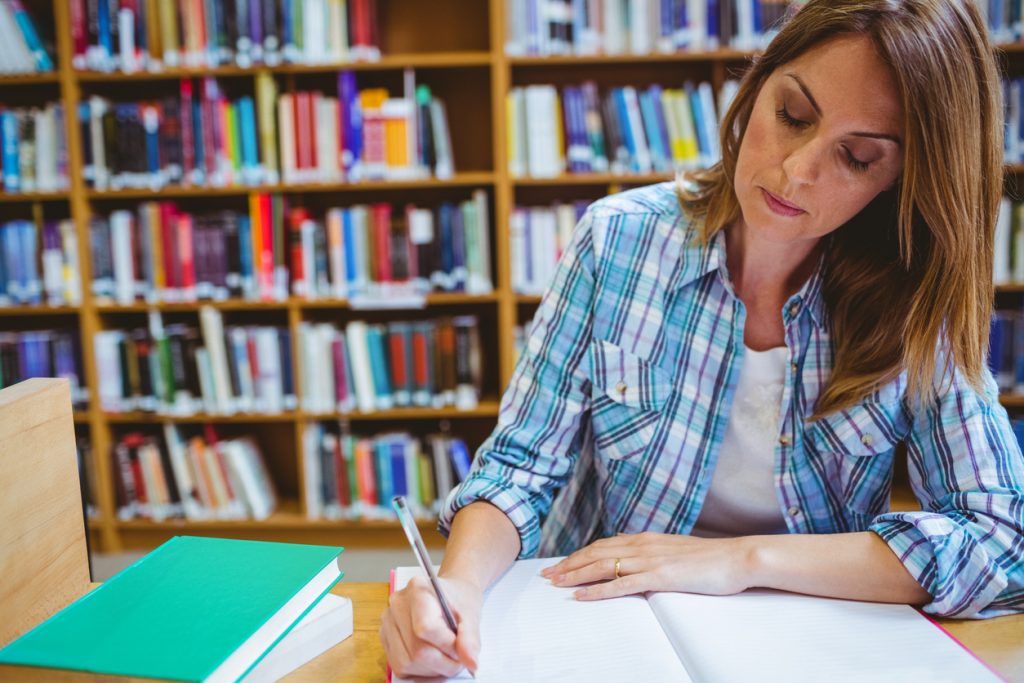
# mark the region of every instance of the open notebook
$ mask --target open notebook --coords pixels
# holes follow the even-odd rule
[[[721,597],[676,593],[655,593],[594,602],[577,602],[571,588],[556,587],[538,573],[543,567],[555,564],[559,558],[517,561],[487,594],[482,617],[482,647],[476,679],[484,682],[538,680],[578,681],[612,680],[694,682],[769,681],[942,681],[997,681],[1001,679],[944,632],[909,606],[834,600],[766,590],[751,590],[738,595]],[[403,566],[394,571],[393,590],[400,590],[421,569]],[[470,679],[465,671],[457,680]]]

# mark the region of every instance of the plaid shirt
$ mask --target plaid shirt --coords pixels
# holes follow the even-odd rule
[[[469,477],[447,497],[438,526],[446,537],[456,511],[476,500],[486,500],[503,510],[521,534],[521,558],[567,554],[601,537],[646,531],[686,534],[693,528],[708,489],[726,428],[743,357],[744,304],[735,296],[728,277],[722,231],[707,246],[694,242],[695,230],[682,214],[671,182],[610,196],[592,205],[580,222],[533,320],[528,340],[503,399],[496,428],[478,451]],[[1024,460],[990,373],[986,373],[984,395],[977,394],[958,373],[937,402],[914,413],[905,395],[906,373],[853,406],[814,423],[804,423],[829,377],[833,354],[820,267],[782,309],[790,365],[784,385],[773,476],[780,508],[791,533],[877,532],[934,599],[924,610],[944,616],[987,617],[1024,610]],[[906,442],[911,485],[923,511],[888,512],[895,446]]]

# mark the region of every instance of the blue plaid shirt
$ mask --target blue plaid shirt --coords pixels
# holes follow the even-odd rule
[[[524,350],[503,399],[496,428],[477,452],[470,476],[447,497],[438,526],[446,537],[456,511],[476,500],[486,500],[503,510],[521,534],[521,558],[567,554],[601,537],[646,531],[686,534],[694,527],[708,489],[726,428],[743,357],[744,304],[734,295],[727,272],[723,232],[702,246],[693,239],[696,231],[681,211],[671,182],[610,196],[592,205],[580,222],[536,314]],[[782,310],[790,364],[784,386],[773,477],[779,505],[791,533],[877,532],[933,598],[925,611],[946,616],[987,617],[1024,610],[1024,461],[990,372],[980,395],[958,374],[936,403],[913,413],[906,395],[906,373],[853,406],[814,423],[804,423],[829,377],[833,353],[819,268]],[[922,511],[888,512],[895,446],[906,441],[910,480]]]

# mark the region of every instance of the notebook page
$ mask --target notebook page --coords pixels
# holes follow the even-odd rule
[[[556,680],[560,683],[604,681],[684,682],[691,681],[643,596],[633,596],[596,602],[579,602],[573,596],[573,589],[556,587],[538,573],[542,568],[556,563],[559,557],[517,561],[486,595],[481,624],[481,649],[476,680],[482,683]],[[395,572],[395,590],[402,589],[412,576],[423,574],[418,567],[400,567]],[[456,680],[472,680],[465,671]]]
[[[862,681],[902,683],[906,681],[999,681],[998,677],[929,621],[908,606],[829,599],[767,590],[753,590],[731,596],[709,596],[679,593],[650,593],[648,601],[695,681],[720,683],[757,681]]]

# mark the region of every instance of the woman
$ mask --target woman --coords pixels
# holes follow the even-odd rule
[[[791,20],[749,71],[722,125],[723,161],[675,187],[668,182],[597,201],[581,221],[536,316],[522,357],[504,397],[498,427],[477,453],[471,476],[447,498],[440,528],[450,534],[441,575],[459,617],[458,637],[448,630],[428,585],[418,581],[396,594],[383,617],[381,637],[393,668],[403,675],[448,674],[477,664],[482,593],[517,557],[568,555],[545,574],[557,585],[595,584],[577,591],[579,599],[598,599],[651,590],[727,594],[758,586],[840,598],[915,604],[941,616],[988,617],[1024,608],[1024,463],[984,358],[992,303],[993,232],[1002,183],[1000,81],[983,24],[972,0],[812,0]],[[905,442],[910,480],[923,511],[892,513],[888,509],[894,449]]]

